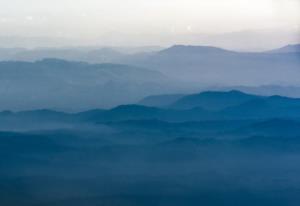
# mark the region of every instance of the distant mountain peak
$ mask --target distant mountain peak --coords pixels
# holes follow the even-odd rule
[[[290,44],[282,48],[289,48],[292,49],[290,48],[300,49],[300,44]]]
[[[110,111],[127,112],[129,111],[136,112],[153,111],[159,110],[157,108],[153,107],[144,106],[140,105],[132,104],[130,105],[121,105],[111,109]]]
[[[250,94],[245,93],[238,90],[232,90],[228,91],[209,91],[201,92],[197,94],[194,95],[204,95],[208,94],[215,95],[245,95],[249,96]]]
[[[84,63],[78,62],[70,61],[62,59],[54,58],[44,58],[44,59],[36,61],[35,63],[37,64],[41,64],[51,66],[64,66],[74,64],[78,64],[78,63],[82,64]]]
[[[218,110],[223,109],[227,107],[237,105],[250,100],[258,98],[259,96],[247,94],[236,90],[232,90],[230,91],[209,91],[203,92],[196,94],[188,95],[181,98],[173,104],[171,106],[172,108],[189,109],[197,107],[201,107],[205,109],[214,110]]]
[[[186,95],[180,94],[172,94],[170,95],[158,95],[148,96],[144,98],[140,101],[137,103],[140,105],[149,106],[160,107],[164,107],[169,105],[173,103],[181,98]]]
[[[221,48],[209,46],[200,46],[182,45],[175,45],[173,46],[161,51],[161,53],[179,54],[191,54],[208,53],[218,53],[231,52],[233,51],[226,50]]]
[[[300,52],[300,44],[291,44],[287,45],[283,47],[269,51],[272,53],[291,53],[298,52],[296,53]]]

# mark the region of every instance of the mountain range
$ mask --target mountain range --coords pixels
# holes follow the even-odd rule
[[[93,108],[106,107],[110,107],[126,103],[134,102],[148,94],[156,94],[157,92],[170,91],[174,85],[169,78],[159,72],[132,66],[117,64],[92,64],[81,62],[72,62],[64,60],[52,59],[43,59],[45,60],[34,62],[26,62],[16,61],[0,62],[0,94],[2,98],[0,105],[0,109],[22,110],[48,108],[53,108],[61,110],[75,111]]]
[[[159,107],[152,107],[135,104],[136,105],[121,105],[107,110],[99,109],[76,113],[71,114],[62,112],[57,112],[50,110],[37,110],[21,112],[4,112],[0,113],[0,119],[3,123],[8,122],[12,122],[15,120],[27,122],[41,122],[44,120],[52,122],[61,121],[68,123],[79,122],[91,122],[96,123],[111,122],[133,120],[156,120],[172,122],[198,121],[252,119],[272,119],[277,118],[300,119],[300,99],[277,96],[261,96],[246,94],[239,91],[230,91],[228,92],[203,92],[198,94],[186,95],[166,105]],[[165,103],[164,98],[162,103]]]
[[[135,53],[126,53],[110,48],[93,48],[37,49],[29,50],[17,48],[13,49],[0,49],[0,59],[9,60],[0,62],[1,85],[0,94],[4,99],[0,104],[0,109],[24,110],[48,108],[66,111],[81,111],[96,108],[110,108],[122,104],[134,103],[143,98],[152,95],[170,94],[161,104],[166,105],[174,98],[181,97],[176,94],[193,93],[199,91],[210,90],[214,88],[221,90],[237,89],[242,91],[260,95],[272,95],[276,94],[293,97],[299,97],[300,91],[299,87],[300,63],[299,53],[297,49],[300,45],[290,45],[273,51],[250,53],[231,51],[214,47],[204,46],[192,46],[177,45],[158,51]],[[150,106],[156,106],[153,98],[143,105]],[[278,85],[276,89],[273,85]]]
[[[69,113],[46,109],[16,112],[6,111],[0,112],[0,159],[0,204],[9,206],[54,205],[60,206],[69,205],[81,206],[98,204],[103,205],[170,205],[179,206],[187,204],[193,206],[203,202],[207,205],[219,206],[232,204],[233,199],[239,205],[267,205],[274,206],[289,205],[296,206],[298,202],[299,181],[300,139],[300,99],[281,96],[265,96],[249,94],[234,90],[229,92],[219,91],[208,91],[192,94],[151,96],[134,105],[120,105],[111,109],[94,109],[83,112]],[[80,66],[88,70],[94,67],[102,71],[103,65],[94,66],[84,63]],[[51,60],[51,64],[67,65],[71,62],[59,62]],[[75,68],[66,66],[70,73]],[[152,106],[137,105],[140,103],[152,105]]]
[[[273,50],[272,50],[268,52],[277,53],[300,53],[300,44],[297,44],[293,45],[289,45]]]
[[[220,85],[235,86],[239,85],[250,86],[277,84],[295,85],[299,85],[299,80],[294,77],[299,75],[299,69],[300,57],[299,52],[262,52],[258,53],[240,52],[235,52],[213,47],[191,46],[176,45],[156,53],[145,55],[139,58],[132,58],[128,60],[127,64],[138,65],[157,70],[173,78],[183,80],[192,84],[213,85]]]
[[[91,205],[126,206],[197,206],[201,205],[210,206],[298,206],[300,201],[300,97],[300,45],[290,45],[264,52],[244,52],[209,46],[192,46],[179,44],[167,48],[153,47],[124,48],[110,47],[75,47],[26,49],[22,48],[0,48],[0,206],[87,206]],[[189,33],[190,42],[207,41],[217,45],[229,45],[236,48],[244,47],[246,38],[255,47],[266,38],[280,40],[284,32],[267,32],[259,38],[253,33],[237,33],[203,37]],[[63,39],[0,37],[0,44],[7,46],[26,45],[34,46],[43,42],[53,45],[76,44]]]

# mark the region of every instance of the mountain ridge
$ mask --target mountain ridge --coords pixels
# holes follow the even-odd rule
[[[300,98],[292,98],[277,96],[261,96],[251,95],[237,91],[230,91],[228,92],[204,92],[199,94],[186,96],[189,101],[187,106],[174,108],[174,104],[163,108],[131,104],[118,106],[111,109],[103,110],[95,109],[73,114],[46,110],[26,111],[14,113],[8,112],[8,111],[0,113],[0,118],[21,117],[25,120],[27,118],[35,120],[38,120],[45,116],[50,120],[63,119],[61,120],[89,121],[96,123],[114,121],[139,120],[158,120],[175,122],[194,121],[203,121],[223,119],[233,120],[238,119],[259,119],[282,118],[300,118]],[[185,100],[185,97],[181,98]]]
[[[279,48],[268,51],[268,52],[273,53],[300,53],[300,44],[290,44]]]

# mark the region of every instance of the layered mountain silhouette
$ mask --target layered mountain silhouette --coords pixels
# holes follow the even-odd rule
[[[236,52],[235,52],[219,48],[215,47],[207,46],[191,46],[179,45],[175,45],[171,47],[166,49],[159,52],[157,53],[160,55],[179,55],[177,56],[186,55],[196,55],[211,54],[238,53]]]
[[[156,95],[150,96],[143,98],[140,102],[139,100],[138,104],[146,106],[155,107],[163,107],[168,106],[181,98],[186,95],[180,94],[173,94],[169,95]]]
[[[209,110],[219,110],[224,109],[228,107],[238,105],[247,101],[255,99],[259,99],[260,97],[258,96],[246,94],[238,91],[232,90],[233,91],[225,92],[217,92],[219,91],[211,92],[205,92],[197,94],[185,96],[176,101],[170,105],[171,108],[184,109],[191,109],[196,107],[200,107]]]
[[[142,58],[132,58],[127,62],[130,64],[142,66],[155,69],[162,72],[171,77],[199,84],[209,84],[246,85],[252,85],[273,84],[277,82],[283,82],[282,76],[284,75],[287,80],[285,84],[299,84],[299,82],[293,75],[299,75],[298,71],[300,60],[298,52],[282,53],[262,52],[258,53],[252,52],[235,52],[213,47],[195,46],[189,46],[177,45],[158,52],[147,55]]]
[[[102,119],[105,115],[110,120],[119,119],[117,120],[136,119],[157,119],[171,121],[188,121],[214,119],[227,119],[268,118],[284,117],[293,118],[300,118],[300,99],[277,96],[260,96],[243,93],[239,91],[230,91],[228,92],[204,92],[197,94],[184,96],[170,104],[168,106],[164,105],[160,108],[135,105],[124,105],[105,112],[105,114],[100,114],[102,122],[106,118]]]
[[[52,49],[38,49],[34,50],[14,49],[0,51],[3,55],[2,60],[21,60],[30,61],[41,60],[45,58],[57,58],[72,61],[85,61],[91,63],[102,63],[125,64],[133,65],[159,71],[170,77],[186,81],[199,86],[220,84],[237,86],[242,85],[252,86],[253,85],[265,85],[281,83],[298,85],[300,81],[296,77],[300,75],[298,69],[300,61],[299,54],[299,45],[288,45],[284,47],[270,51],[264,52],[237,52],[209,46],[196,46],[177,45],[158,51],[134,53],[121,53],[114,48],[86,49],[82,48]]]
[[[85,112],[70,114],[61,112],[57,112],[49,110],[43,110],[20,112],[15,113],[9,112],[0,113],[0,118],[12,118],[26,120],[27,117],[29,121],[37,120],[39,121],[43,119],[59,121],[60,120],[85,121],[97,123],[113,121],[140,120],[158,120],[174,122],[194,121],[215,120],[258,119],[281,118],[291,118],[295,119],[300,118],[300,99],[277,96],[261,96],[251,95],[237,91],[230,91],[228,92],[204,92],[197,94],[184,96],[178,100],[175,101],[167,106],[159,107],[152,107],[140,105],[123,105],[107,110],[89,110]]]
[[[117,64],[90,64],[82,62],[73,62],[56,59],[46,59],[44,60],[31,63],[18,61],[0,62],[0,84],[1,88],[0,93],[2,100],[0,104],[0,109],[24,110],[48,108],[54,108],[60,110],[71,110],[75,111],[103,107],[112,107],[124,103],[134,102],[148,94],[149,95],[164,91],[168,92],[174,86],[167,77],[159,72],[132,66]]]
[[[139,105],[122,105],[109,109],[95,109],[77,113],[59,112],[47,109],[16,112],[4,111],[0,113],[0,154],[4,158],[0,158],[0,205],[68,205],[76,205],[80,206],[106,203],[110,205],[150,205],[162,203],[178,206],[185,205],[198,205],[200,201],[208,205],[224,205],[224,202],[232,203],[232,197],[240,205],[289,205],[290,201],[298,200],[298,186],[294,183],[299,180],[299,167],[297,163],[300,159],[300,99],[277,96],[257,96],[234,90],[226,92],[212,91],[180,96],[158,96],[149,102],[160,106],[158,107]],[[70,64],[66,62],[50,62],[55,65]],[[276,198],[280,191],[280,202]],[[216,194],[221,195],[215,201]],[[258,198],[251,194],[260,194]]]
[[[300,186],[299,166],[300,156],[300,99],[296,97],[299,80],[299,53],[290,46],[277,52],[247,53],[235,52],[213,47],[189,46],[178,45],[158,52],[121,54],[110,49],[90,52],[84,49],[40,52],[20,49],[0,50],[0,56],[8,60],[17,53],[20,59],[31,60],[48,56],[65,58],[65,60],[51,58],[32,62],[16,61],[0,62],[0,147],[0,206],[54,205],[58,206],[73,205],[79,206],[94,205],[139,205],[144,206],[151,205],[197,206],[243,205],[298,206]],[[79,61],[68,61],[75,58]]]
[[[117,60],[121,59],[126,56],[126,55],[111,48],[56,48],[58,49],[52,48],[41,48],[37,49],[0,49],[0,58],[2,61],[6,60],[21,61],[29,61],[33,62],[51,58],[54,59],[62,59],[70,61],[85,61],[91,63],[108,63]]]

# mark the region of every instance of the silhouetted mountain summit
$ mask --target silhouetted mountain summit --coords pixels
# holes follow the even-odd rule
[[[263,118],[285,118],[283,117],[292,118],[296,118],[300,117],[300,98],[291,98],[279,96],[271,96],[269,97],[256,98],[245,102],[235,106],[229,107],[223,110],[222,113],[230,116],[234,118],[258,118],[256,119]]]
[[[181,98],[169,106],[172,108],[181,109],[189,109],[197,107],[201,107],[205,109],[212,110],[220,110],[225,108],[228,107],[241,104],[250,100],[260,98],[259,96],[247,94],[239,91],[233,90],[228,92],[214,91],[203,92],[198,94],[188,95]]]
[[[276,53],[294,53],[294,52],[298,53],[299,52],[300,54],[300,44],[291,44],[293,45],[289,45],[276,49],[272,50],[269,52]]]
[[[143,98],[140,102],[139,100],[138,104],[146,106],[161,107],[170,106],[168,105],[172,104],[184,96],[186,95],[180,94],[172,94],[170,95],[156,95],[150,96]]]
[[[192,82],[196,84],[210,84],[243,85],[261,85],[274,84],[274,82],[284,82],[287,84],[299,84],[299,80],[294,77],[300,75],[299,67],[300,61],[299,55],[296,53],[283,53],[261,52],[237,52],[214,47],[200,46],[191,46],[177,45],[141,58],[131,58],[128,62],[131,64],[155,69],[162,72],[171,77],[182,80]],[[285,75],[286,81],[282,79],[282,75]]]
[[[175,45],[171,47],[163,50],[159,52],[159,54],[178,55],[193,55],[208,54],[227,53],[235,53],[235,52],[223,49],[217,47],[207,46],[197,46],[179,45]]]
[[[138,118],[145,119],[143,118],[148,119],[156,118],[159,114],[161,111],[160,109],[153,107],[149,107],[137,105],[123,105],[112,109],[107,112],[108,118],[110,118],[112,119],[120,117],[122,119],[140,119]]]
[[[80,62],[73,62],[62,59],[54,58],[47,58],[40,60],[36,61],[37,64],[52,66],[53,65],[59,66],[63,66],[75,64],[77,64]],[[87,65],[87,63],[84,64]]]
[[[15,113],[5,112],[0,113],[0,118],[15,117],[19,117],[25,119],[32,119],[36,120],[44,117],[48,120],[62,119],[65,120],[72,119],[77,121],[100,122],[116,121],[137,120],[158,120],[174,122],[195,121],[217,120],[258,119],[283,118],[300,118],[300,99],[277,96],[260,96],[252,95],[233,90],[228,92],[218,92],[214,91],[204,92],[198,94],[185,96],[169,106],[163,107],[153,107],[138,105],[123,105],[107,110],[101,110],[97,109],[75,114],[70,114],[54,112],[50,110],[42,110],[22,112]]]
[[[114,60],[121,59],[126,56],[126,55],[119,52],[111,48],[39,48],[37,49],[13,49],[15,50],[2,49],[2,52],[0,52],[0,60],[6,60],[29,61],[36,61],[41,60],[47,58],[53,58],[62,59],[70,61],[85,61],[91,63],[104,63],[113,62]]]

